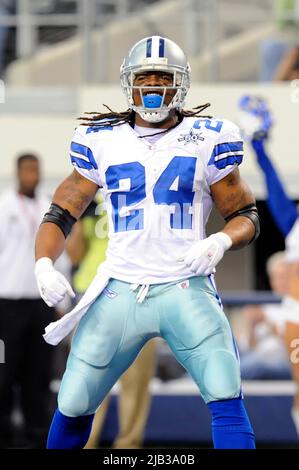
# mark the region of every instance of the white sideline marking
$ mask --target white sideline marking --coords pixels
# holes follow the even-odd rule
[[[291,396],[295,394],[296,388],[296,384],[290,380],[282,381],[278,381],[242,381],[242,389],[245,397],[246,395],[254,396]],[[200,395],[196,385],[192,381],[191,379],[187,378],[180,379],[167,382],[163,382],[155,378],[150,382],[150,390],[152,395],[178,395],[193,396]],[[112,388],[112,393],[118,393],[121,387],[117,384]]]
[[[296,384],[289,380],[285,381],[242,381],[242,389],[245,396],[294,396],[296,389]],[[150,391],[152,395],[169,396],[198,396],[200,395],[196,385],[192,381],[191,379],[185,379],[172,380],[168,382],[163,382],[155,378],[150,382]],[[60,382],[57,380],[52,382],[50,388],[53,393],[58,393]],[[117,383],[112,390],[112,394],[117,395],[120,390],[120,385]]]

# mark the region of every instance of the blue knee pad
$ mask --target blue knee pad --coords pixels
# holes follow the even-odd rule
[[[69,417],[64,415],[57,409],[54,415],[50,429],[47,442],[47,449],[83,449],[88,440],[91,430],[94,414],[76,417]]]
[[[247,415],[243,400],[240,398],[235,399],[218,401],[208,403],[208,406],[212,415],[212,428],[214,447],[217,449],[255,449],[255,444],[254,433]]]

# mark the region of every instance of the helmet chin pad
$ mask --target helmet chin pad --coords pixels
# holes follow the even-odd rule
[[[153,123],[164,121],[168,116],[170,111],[169,109],[162,109],[158,111],[151,112],[147,112],[143,110],[142,111],[140,110],[139,112],[138,108],[136,108],[136,112],[139,114],[142,119],[148,122]]]

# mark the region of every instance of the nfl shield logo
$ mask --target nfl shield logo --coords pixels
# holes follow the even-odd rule
[[[182,281],[182,282],[178,284],[178,287],[181,289],[185,289],[189,288],[189,280],[185,280],[187,281]]]

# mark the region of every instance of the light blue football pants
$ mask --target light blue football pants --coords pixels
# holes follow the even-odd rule
[[[130,284],[112,279],[105,290],[95,301],[81,320],[74,335],[65,373],[63,377],[58,397],[58,409],[66,416],[75,417],[94,413],[117,380],[132,363],[146,342],[153,337],[161,337],[166,340],[178,361],[183,365],[196,383],[205,402],[229,399],[241,397],[240,371],[237,351],[228,321],[219,303],[219,298],[213,286],[213,279],[209,277],[193,277],[187,281],[154,285],[150,286],[147,295],[142,303],[136,302],[136,293]]]

